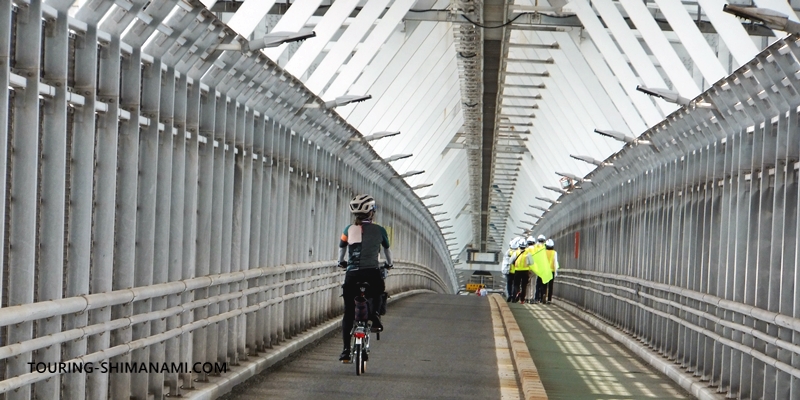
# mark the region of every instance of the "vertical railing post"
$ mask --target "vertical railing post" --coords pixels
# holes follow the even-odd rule
[[[137,201],[139,164],[139,148],[141,104],[140,92],[144,67],[141,61],[141,53],[135,49],[131,55],[123,58],[121,64],[122,82],[120,96],[120,107],[130,113],[130,120],[120,122],[120,134],[118,138],[118,184],[116,202],[115,248],[114,259],[115,270],[112,285],[113,290],[128,289],[135,286],[134,274],[137,244]],[[110,374],[111,383],[109,397],[115,398],[130,396],[131,374]],[[132,327],[116,330],[111,336],[111,346],[122,345],[132,340]],[[112,307],[111,319],[130,317],[133,312],[133,304],[126,304]],[[111,359],[112,364],[130,362],[132,358],[129,353]]]
[[[187,89],[187,98],[185,110],[185,130],[186,134],[185,147],[185,159],[183,221],[182,279],[188,279],[198,276],[199,271],[198,258],[198,245],[201,235],[199,227],[200,201],[199,191],[200,147],[199,137],[200,133],[200,112],[204,107],[203,103],[209,97],[203,95],[198,81],[193,81]],[[195,337],[202,334],[204,328],[187,334],[183,334],[180,339],[180,361],[191,365],[194,360],[202,360],[195,352]],[[182,384],[177,393],[181,393],[180,389],[193,389],[192,373],[186,370],[179,378]],[[180,322],[183,326],[194,321],[197,311],[183,313],[180,317]],[[187,303],[194,300],[195,293],[186,290],[181,296],[181,304]]]
[[[45,58],[41,61],[44,73],[41,79],[55,89],[54,95],[44,97],[41,105],[43,112],[41,139],[41,160],[40,164],[41,178],[40,209],[38,260],[39,267],[38,278],[38,300],[43,301],[61,298],[63,293],[63,267],[65,259],[64,245],[65,195],[67,175],[67,125],[68,121],[67,90],[67,74],[68,32],[66,15],[62,14],[54,20],[43,21],[45,34],[44,41]],[[57,399],[59,394],[58,380],[51,380],[47,382],[39,382],[33,386],[37,397],[44,398]],[[37,335],[55,334],[61,330],[62,321],[60,317],[37,321]],[[60,361],[61,346],[54,346],[38,352],[36,361],[52,363]]]
[[[137,199],[136,230],[136,254],[134,274],[134,286],[139,287],[152,285],[154,277],[154,259],[157,198],[156,200],[158,174],[160,90],[162,83],[162,71],[160,62],[146,63],[142,73],[142,116],[149,119],[149,124],[141,130],[139,148],[140,153],[139,164],[139,183]],[[143,398],[151,391],[149,373],[140,373],[131,375],[131,396]],[[151,323],[133,325],[133,340],[141,339],[151,335]],[[133,350],[131,360],[135,363],[150,363],[150,349]],[[133,315],[151,311],[152,300],[143,300],[133,304]]]
[[[185,225],[185,212],[187,192],[186,177],[187,168],[186,155],[190,140],[187,136],[186,121],[187,123],[186,111],[188,92],[188,83],[186,74],[182,74],[175,79],[174,102],[171,121],[176,133],[173,139],[173,145],[165,151],[171,151],[170,179],[172,188],[170,195],[170,202],[168,250],[167,268],[168,272],[167,281],[177,281],[185,278],[184,258],[188,255],[184,253],[185,235],[193,236],[188,232],[184,231]],[[165,347],[165,362],[175,365],[184,359],[181,356],[183,342],[186,338],[182,336],[167,340]],[[165,374],[164,383],[169,389],[168,394],[175,397],[180,393],[179,382],[179,376],[176,371]],[[181,327],[181,316],[177,315],[166,319],[166,331]],[[177,294],[167,297],[166,308],[176,307],[183,302],[183,294]],[[171,131],[168,136],[173,136]]]

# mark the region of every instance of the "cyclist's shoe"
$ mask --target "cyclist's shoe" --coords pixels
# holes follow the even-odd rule
[[[340,361],[344,363],[349,363],[351,359],[350,353],[351,353],[350,349],[349,348],[345,348],[341,354],[339,358]]]
[[[372,326],[371,330],[375,332],[382,332],[384,328],[380,319],[379,315],[375,314],[374,314],[371,320],[372,320]]]

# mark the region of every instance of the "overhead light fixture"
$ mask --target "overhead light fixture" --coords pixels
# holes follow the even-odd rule
[[[524,224],[533,225],[533,222],[527,221],[519,221],[519,222]]]
[[[445,232],[441,234],[444,236],[453,235],[456,233],[454,232]]]
[[[554,64],[554,59],[551,57],[547,59],[523,59],[509,58],[504,61],[508,62],[528,63],[543,64]]]
[[[675,91],[664,89],[660,89],[648,88],[637,85],[636,89],[641,92],[645,93],[652,96],[660,98],[668,102],[680,105],[681,106],[688,106],[693,105],[698,108],[711,109],[716,109],[715,105],[698,99],[696,100],[691,100],[681,96]]]
[[[654,97],[660,98],[668,102],[673,103],[680,105],[690,105],[690,100],[681,96],[675,91],[665,89],[653,88],[649,88],[637,85],[636,90]]]
[[[506,72],[503,74],[507,77],[511,76],[536,77],[548,77],[550,76],[549,72],[545,71],[545,72],[538,73],[540,72]]]
[[[508,46],[513,47],[523,48],[546,49],[559,49],[560,45],[556,42],[551,43],[553,44],[541,44],[519,43],[508,43]],[[517,5],[511,5],[510,8],[514,7],[515,11],[516,9],[521,6]]]
[[[588,156],[574,155],[570,154],[571,158],[575,159],[599,166],[614,166],[613,163],[609,163],[597,160],[593,158]]]
[[[562,194],[568,194],[569,192],[565,190],[556,187],[548,186],[543,186],[543,188],[556,192]]]
[[[544,89],[546,88],[545,84],[503,84],[503,88],[512,88],[531,89]]]
[[[428,183],[426,184],[422,184],[411,187],[412,190],[415,190],[431,186],[433,185],[432,183]]]
[[[237,41],[227,44],[220,44],[215,47],[215,50],[229,50],[247,52],[251,52],[262,49],[276,47],[286,43],[301,41],[312,37],[316,37],[316,32],[305,30],[298,32],[272,32],[260,38],[247,41],[243,44]]]
[[[501,117],[508,118],[536,118],[535,114],[521,115],[523,114],[506,114],[502,113],[498,115]],[[516,124],[514,125],[518,125],[520,124]]]
[[[412,156],[414,154],[397,154],[399,155],[394,155],[386,158],[380,159],[372,160],[373,163],[378,163],[383,161],[390,162],[396,161],[402,159],[408,158]]]
[[[427,195],[419,198],[421,199],[419,200],[424,200],[422,201],[432,198],[437,197],[440,195],[438,194],[429,194],[431,195]]]
[[[454,226],[450,225],[452,226],[444,226],[440,227],[440,230],[449,229],[447,228],[451,228]]]
[[[520,135],[527,135],[532,133],[530,129],[522,130],[508,130],[498,129],[497,132],[499,134]],[[499,126],[498,128],[503,128],[503,126]]]
[[[325,101],[322,107],[329,109],[354,103],[362,102],[370,99],[373,97],[370,95],[346,95],[337,97],[333,100]],[[303,108],[321,108],[320,104],[316,103],[310,103],[303,105]]]
[[[395,136],[400,134],[399,130],[398,132],[379,132],[359,138],[358,137],[349,139],[351,141],[362,141],[362,140],[367,142],[381,139],[383,138]]]
[[[546,212],[550,211],[546,208],[540,207],[541,206],[532,205],[529,207],[533,208]]]
[[[435,222],[439,223],[443,222],[448,221],[451,219],[449,218],[445,218],[440,220],[435,220]]]
[[[541,94],[531,95],[516,95],[500,94],[499,96],[503,98],[516,99],[531,99],[538,100],[542,99],[542,95]]]
[[[400,178],[405,178],[413,176],[418,175],[425,173],[425,170],[420,170],[418,171],[412,171],[404,173],[398,176],[402,177]]]
[[[444,204],[438,203],[437,204],[427,205],[426,207],[430,209],[431,208],[442,206]]]
[[[723,11],[741,18],[764,24],[768,28],[794,34],[800,33],[800,24],[790,20],[786,15],[770,9],[753,7],[744,7],[725,4],[723,7]]]
[[[594,132],[599,134],[625,143],[640,144],[644,144],[648,145],[652,142],[645,140],[640,140],[631,136],[625,134],[621,132],[610,130],[603,130],[595,129]]]
[[[566,173],[562,172],[555,172],[556,174],[560,176],[569,178],[577,182],[592,182],[590,181],[592,180],[579,177],[573,174]]]
[[[441,214],[446,214],[446,212],[437,212],[435,213],[430,214],[433,216],[443,215]]]
[[[555,200],[547,199],[549,198],[539,197],[534,197],[537,199],[543,201],[548,202],[552,204],[559,204],[560,202]]]
[[[524,215],[526,215],[536,218],[541,218],[541,216],[539,215],[534,214],[526,212],[524,212]]]
[[[505,104],[501,104],[501,108],[505,108],[526,109],[539,109],[539,105],[538,104],[528,105],[521,105]]]

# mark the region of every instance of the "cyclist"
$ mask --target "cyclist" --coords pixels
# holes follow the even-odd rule
[[[381,247],[383,247],[386,262],[384,268],[392,268],[392,261],[387,232],[382,226],[372,223],[375,213],[375,199],[371,196],[364,193],[353,198],[349,204],[350,212],[355,216],[355,222],[347,226],[342,234],[339,246],[339,267],[346,268],[345,280],[343,285],[344,313],[342,324],[342,336],[344,348],[339,361],[350,361],[350,337],[355,315],[355,297],[361,293],[355,283],[366,281],[369,285],[369,296],[371,297],[370,318],[372,322],[372,330],[380,332],[383,328],[379,315],[381,295],[385,291],[385,287],[378,260]],[[349,251],[349,260],[345,262],[345,254]]]

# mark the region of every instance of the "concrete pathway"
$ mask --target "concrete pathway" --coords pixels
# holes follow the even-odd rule
[[[327,400],[375,398],[384,399],[501,399],[493,326],[488,299],[475,296],[420,294],[391,303],[384,321],[386,328],[379,341],[372,337],[370,358],[365,375],[356,376],[354,364],[342,364],[337,360],[342,347],[340,334],[331,335],[282,366],[268,370],[240,385],[223,398],[247,400],[266,399],[323,399]]]
[[[664,375],[647,365],[615,341],[577,317],[553,304],[511,304],[511,310],[522,332],[549,399],[553,400],[608,399],[690,399],[694,397]]]

